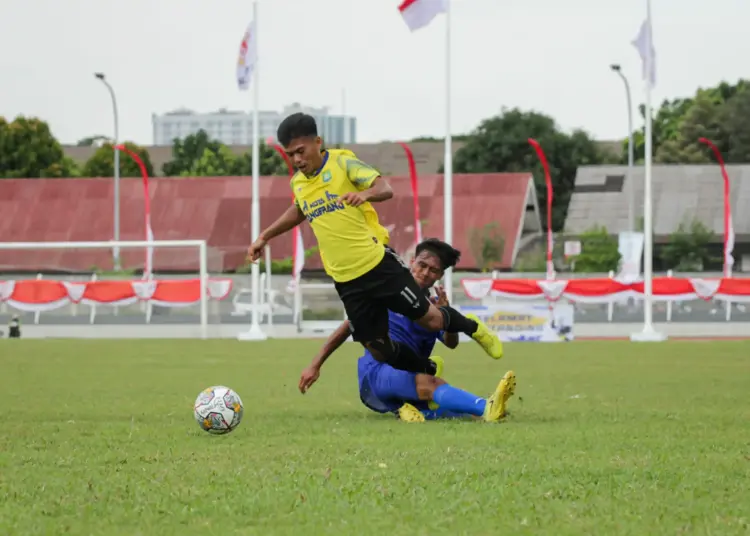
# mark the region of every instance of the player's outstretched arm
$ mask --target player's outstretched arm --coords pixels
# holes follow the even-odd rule
[[[316,382],[319,377],[321,368],[325,362],[349,337],[351,333],[349,320],[345,320],[329,337],[311,363],[302,373],[299,384],[299,391],[303,394]]]
[[[248,251],[248,258],[253,262],[258,260],[268,242],[275,237],[280,235],[290,230],[300,224],[305,220],[305,216],[296,203],[290,207],[272,224],[267,228],[261,232],[259,237],[250,247]]]
[[[357,207],[367,202],[375,203],[387,200],[393,198],[393,191],[389,183],[381,177],[377,177],[372,183],[371,187],[359,192],[347,192],[341,196],[341,200],[350,206]]]
[[[393,198],[393,192],[391,186],[380,174],[380,172],[371,166],[357,159],[342,154],[338,162],[340,166],[345,169],[349,180],[359,192],[343,194],[342,200],[353,206],[358,206],[365,202],[380,202]]]
[[[363,191],[362,193],[369,202],[380,202],[393,198],[393,190],[387,180],[382,177],[378,177],[373,182],[371,187]]]

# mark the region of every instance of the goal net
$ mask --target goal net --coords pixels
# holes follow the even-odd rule
[[[169,338],[221,336],[222,310],[231,299],[233,280],[223,275],[223,254],[208,247],[205,241],[165,241],[38,242],[4,242],[0,244],[0,332],[16,317],[22,325],[22,337],[115,338]]]

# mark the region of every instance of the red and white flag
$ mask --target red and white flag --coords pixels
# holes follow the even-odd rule
[[[448,0],[404,0],[398,8],[404,20],[411,31],[415,31],[428,25],[438,14],[447,12],[448,8]]]
[[[711,148],[719,165],[724,184],[723,194],[724,210],[724,277],[731,277],[732,267],[734,263],[733,250],[735,242],[735,236],[731,211],[731,199],[730,201],[731,185],[730,180],[721,151],[712,141],[702,136],[698,141],[706,145]]]
[[[237,68],[237,82],[240,90],[248,90],[251,82],[252,76],[257,60],[257,42],[255,21],[252,21],[248,26],[243,36],[239,49]]]
[[[154,235],[151,224],[149,178],[147,169],[143,161],[138,154],[127,148],[123,143],[114,147],[114,149],[124,152],[130,156],[136,163],[141,171],[144,196],[144,213],[145,235],[145,241],[149,243],[154,242]],[[143,274],[143,279],[151,280],[153,275],[153,259],[154,247],[149,245],[146,249],[145,260]]]

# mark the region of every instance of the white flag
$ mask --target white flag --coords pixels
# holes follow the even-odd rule
[[[294,240],[293,265],[293,276],[296,281],[299,281],[305,260],[305,253],[301,230],[298,226],[294,230]]]
[[[400,12],[410,30],[414,31],[426,26],[439,14],[447,11],[448,7],[448,0],[404,0],[399,7]]]
[[[733,228],[733,224],[731,215],[731,211],[727,216],[729,221],[728,224],[728,234],[726,239],[725,264],[730,272],[734,263],[734,259],[732,254],[734,246],[735,238],[735,234]]]
[[[257,36],[256,32],[255,21],[253,21],[248,25],[240,45],[239,50],[237,68],[237,82],[240,90],[248,90],[251,82],[252,76],[257,60]]]
[[[143,279],[150,280],[152,279],[153,271],[153,256],[154,250],[153,246],[148,246],[146,250],[146,258],[143,275]],[[154,235],[152,230],[150,218],[150,213],[146,217],[146,242],[154,242]]]
[[[304,265],[305,257],[305,253],[301,230],[298,226],[293,229],[293,278],[288,282],[287,291],[290,293],[295,293],[300,282],[301,274]]]
[[[656,55],[653,43],[653,35],[650,18],[646,18],[642,24],[637,37],[631,42],[637,49],[642,61],[642,76],[644,80],[648,80],[651,87],[654,87],[656,82]]]

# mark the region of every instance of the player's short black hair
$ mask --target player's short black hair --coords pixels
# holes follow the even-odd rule
[[[415,255],[418,256],[422,251],[426,251],[437,256],[441,263],[443,271],[444,270],[455,267],[459,260],[460,260],[461,252],[450,245],[436,238],[429,238],[424,240],[417,245]]]
[[[316,137],[318,134],[317,126],[315,120],[312,116],[302,113],[294,113],[283,120],[280,124],[277,130],[277,140],[284,146],[288,146],[293,139],[305,137]]]

